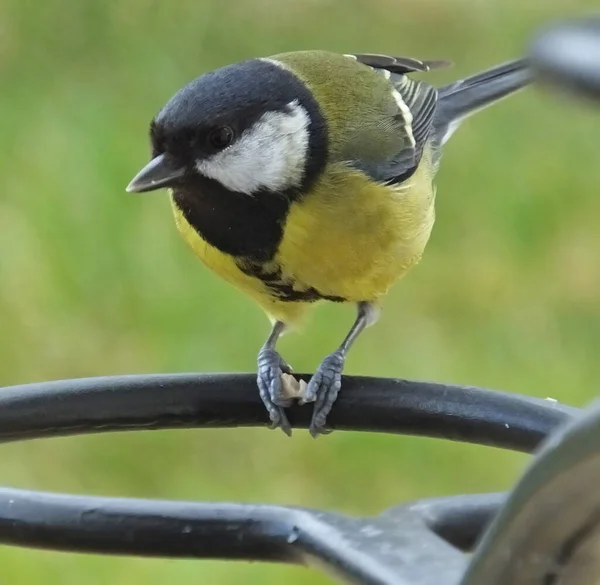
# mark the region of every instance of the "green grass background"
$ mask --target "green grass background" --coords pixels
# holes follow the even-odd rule
[[[425,58],[451,58],[457,65],[430,77],[439,84],[519,55],[536,28],[550,20],[591,10],[595,3],[582,0],[319,0],[101,0],[3,0],[0,8],[0,385],[104,374],[193,371],[251,371],[269,323],[254,305],[200,266],[176,234],[165,195],[126,195],[123,188],[148,157],[147,126],[152,116],[181,85],[202,72],[243,58],[317,47],[343,52],[387,52]],[[595,349],[600,338],[600,166],[598,162],[598,111],[539,90],[529,90],[470,120],[449,144],[438,179],[438,220],[424,260],[389,296],[382,321],[359,340],[348,362],[347,373],[404,377],[473,384],[583,404],[595,397],[600,368]],[[263,429],[125,434],[31,442],[1,447],[0,485],[107,495],[277,503],[319,507],[354,514],[370,514],[410,498],[508,488],[519,476],[528,458],[498,450],[416,438],[338,433],[316,442],[300,431],[291,440]],[[49,553],[5,547],[0,550],[0,581],[7,584],[121,585],[179,583],[330,583],[329,578],[305,569],[258,564],[133,559]],[[338,344],[354,313],[350,307],[321,307],[301,334],[284,338],[281,349],[297,370],[309,371]]]

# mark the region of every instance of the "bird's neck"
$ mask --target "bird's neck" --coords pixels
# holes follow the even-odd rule
[[[282,238],[284,221],[289,210],[290,202],[285,196],[269,193],[259,193],[253,196],[229,191],[216,181],[201,178],[173,190],[172,198],[175,205],[202,239],[225,254],[260,262],[272,259]]]

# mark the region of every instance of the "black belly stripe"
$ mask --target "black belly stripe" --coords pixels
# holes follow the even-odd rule
[[[221,251],[234,257],[238,267],[242,272],[263,282],[273,297],[285,302],[315,302],[321,300],[328,300],[334,302],[345,302],[344,298],[337,296],[324,294],[312,287],[298,289],[295,282],[284,278],[279,267],[275,271],[266,269],[267,262],[271,262],[283,233],[283,225],[289,202],[284,198],[269,199],[270,205],[261,205],[261,197],[240,196],[236,201],[233,197],[225,198],[228,194],[222,192],[223,188],[210,181],[204,180],[203,197],[195,197],[181,188],[175,192],[174,201],[186,219],[204,240]],[[277,201],[281,206],[279,210],[272,204]],[[217,200],[214,195],[222,198]]]
[[[317,289],[311,287],[300,289],[294,288],[294,282],[289,280],[283,279],[280,266],[273,270],[267,269],[264,264],[246,261],[240,259],[236,263],[238,267],[241,271],[250,276],[258,279],[265,284],[272,296],[284,302],[305,302],[309,303],[321,300],[326,300],[334,302],[346,302],[346,299],[342,297],[320,293]]]

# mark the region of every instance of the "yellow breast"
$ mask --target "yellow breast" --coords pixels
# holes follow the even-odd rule
[[[403,186],[385,186],[373,183],[360,173],[349,173],[342,165],[332,166],[308,197],[292,205],[276,259],[283,270],[283,274],[299,283],[315,288],[324,294],[342,297],[350,301],[376,300],[385,295],[391,285],[420,260],[432,230],[435,216],[434,206],[435,192],[427,157],[424,158],[418,171]]]
[[[267,272],[274,272],[279,266],[283,278],[293,283],[296,290],[317,289],[322,295],[341,297],[349,301],[376,301],[386,293],[391,285],[419,261],[429,238],[434,221],[434,192],[428,160],[425,155],[418,171],[403,186],[386,186],[374,183],[358,172],[350,171],[342,165],[331,165],[308,196],[292,205],[285,224],[284,235],[274,259],[266,266]],[[300,320],[308,303],[282,301],[272,295],[267,287],[258,279],[248,275],[241,270],[232,256],[223,253],[202,239],[177,207],[173,205],[176,224],[182,236],[205,265],[234,286],[252,297],[271,318],[293,323]]]

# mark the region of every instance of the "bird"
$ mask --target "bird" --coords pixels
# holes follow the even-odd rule
[[[435,221],[436,176],[445,144],[465,118],[531,83],[532,75],[526,58],[512,60],[438,88],[415,76],[453,64],[444,60],[422,60],[371,53],[343,54],[320,50],[302,50],[265,57],[255,57],[202,74],[179,89],[150,121],[151,159],[130,182],[125,191],[137,193],[168,189],[177,230],[206,266],[259,304],[271,322],[271,330],[257,357],[257,389],[270,418],[270,428],[280,428],[290,436],[292,430],[285,409],[295,401],[314,404],[309,430],[313,437],[332,432],[326,421],[339,393],[348,351],[362,332],[378,320],[384,298],[392,286],[421,260]],[[307,383],[293,385],[293,370],[275,348],[281,335],[297,328],[310,308],[319,302],[352,303],[358,308],[353,323],[337,349],[325,357]]]

